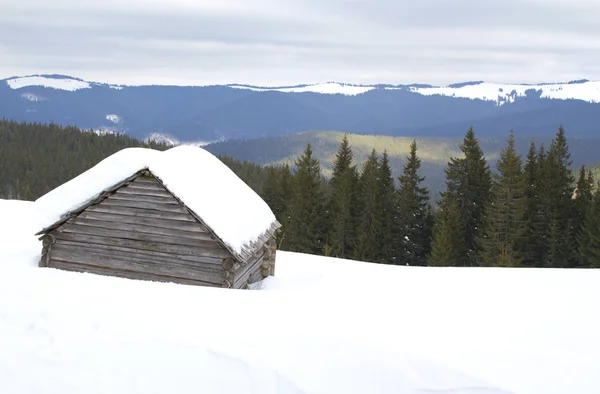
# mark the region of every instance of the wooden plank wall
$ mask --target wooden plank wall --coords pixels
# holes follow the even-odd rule
[[[231,257],[230,253],[220,245],[206,228],[195,220],[160,184],[149,178],[137,178],[131,184],[120,189],[100,203],[91,206],[50,233],[54,240],[44,265],[67,270],[131,278],[220,287],[224,286],[223,260]]]

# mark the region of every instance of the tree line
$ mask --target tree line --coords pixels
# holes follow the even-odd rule
[[[417,143],[413,141],[401,176],[394,180],[386,151],[379,154],[373,149],[369,158],[359,167],[354,161],[352,150],[347,138],[343,138],[333,163],[333,175],[326,179],[309,143],[293,165],[263,166],[225,156],[218,157],[267,202],[283,226],[278,236],[279,249],[398,265],[554,267],[600,267],[600,196],[590,170],[582,166],[574,176],[564,128],[560,127],[549,147],[538,146],[532,141],[525,159],[516,153],[514,137],[511,133],[496,165],[496,171],[491,171],[472,128],[468,130],[460,147],[461,155],[450,159],[445,170],[446,182],[439,203],[435,206],[421,174]],[[72,127],[0,120],[0,197],[33,200],[90,168],[111,154],[128,147],[136,146],[164,150],[166,145],[142,141],[123,135],[99,135]]]
[[[432,206],[429,190],[423,186],[417,143],[413,142],[397,186],[392,176],[386,152],[379,155],[373,150],[368,160],[359,168],[353,161],[352,150],[346,138],[342,140],[333,163],[333,173],[329,181],[323,177],[319,161],[313,157],[310,143],[296,160],[293,167],[286,165],[268,168],[269,175],[260,193],[284,226],[279,238],[279,249],[380,263],[425,266],[453,266],[554,267],[559,268],[600,267],[600,192],[594,183],[591,171],[581,167],[577,179],[573,175],[565,131],[562,125],[547,148],[532,141],[527,155],[524,159],[516,153],[514,136],[511,132],[494,171],[490,168],[472,128],[468,130],[460,147],[461,155],[450,159],[445,170],[445,187],[438,205]]]

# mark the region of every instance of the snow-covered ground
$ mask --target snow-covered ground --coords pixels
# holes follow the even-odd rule
[[[525,97],[527,90],[536,90],[542,98],[559,99],[563,100],[574,99],[595,103],[600,103],[600,81],[579,81],[572,83],[519,84],[488,82],[468,83],[446,86],[428,86],[422,87],[408,86],[388,86],[382,89],[395,90],[407,90],[424,95],[435,95],[492,101],[500,105],[507,103],[514,102],[517,97]],[[280,87],[270,86],[255,86],[240,84],[225,85],[231,88],[258,91],[276,91],[292,93],[310,92],[324,94],[339,94],[353,96],[363,94],[382,87],[375,85],[362,85],[334,82],[319,83]],[[100,84],[66,76],[33,75],[29,76],[14,77],[3,80],[12,88],[17,89],[32,86],[39,86],[56,89],[72,91],[100,86],[107,86],[114,89],[122,89],[124,86]],[[114,117],[107,120],[117,123],[115,115],[106,115]]]
[[[347,84],[343,84],[335,82],[324,83],[307,85],[290,87],[257,87],[245,85],[227,85],[232,88],[253,90],[254,91],[277,91],[291,93],[300,93],[309,92],[327,94],[340,94],[352,96],[365,93],[376,88],[373,86],[366,86]]]
[[[226,290],[130,280],[36,268],[41,246],[33,234],[38,230],[36,203],[0,200],[0,240],[0,392],[26,394],[119,393],[336,393],[555,394],[600,392],[600,318],[597,311],[600,294],[600,270],[483,269],[423,268],[376,265],[279,251],[275,276],[265,280],[261,290]]]
[[[45,76],[27,76],[25,77],[19,77],[5,80],[11,89],[17,89],[30,86],[39,86],[61,90],[74,91],[82,89],[92,88],[88,82],[72,78],[52,78]]]
[[[563,99],[576,99],[594,103],[600,102],[600,81],[588,81],[584,82],[568,84],[564,83],[560,84],[545,84],[537,85],[486,83],[485,82],[457,87],[446,86],[444,87],[437,87],[411,88],[411,91],[424,95],[438,95],[490,101],[495,101],[500,105],[511,102],[514,102],[517,97],[524,97],[527,90],[534,90],[540,93],[540,98]]]

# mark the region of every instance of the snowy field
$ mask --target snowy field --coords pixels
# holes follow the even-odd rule
[[[158,393],[320,393],[567,394],[600,393],[600,270],[480,269],[424,268],[385,266],[282,252],[278,253],[276,277],[265,280],[261,291],[214,289],[95,276],[35,267],[42,247],[33,235],[37,229],[34,203],[0,200],[1,235],[0,262],[0,393],[20,394],[39,393],[109,393],[113,394]]]

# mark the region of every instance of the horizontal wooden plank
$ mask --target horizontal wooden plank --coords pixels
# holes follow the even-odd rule
[[[86,273],[130,279],[139,280],[143,280],[159,282],[167,282],[188,285],[215,287],[222,287],[222,284],[217,284],[181,278],[156,275],[127,271],[120,271],[106,268],[68,262],[50,260],[48,266],[50,268],[54,268],[68,271]]]
[[[92,244],[96,244],[153,251],[179,255],[209,257],[215,259],[217,264],[221,264],[222,259],[231,257],[231,253],[219,246],[213,248],[207,246],[201,247],[197,246],[173,245],[156,242],[140,240],[122,239],[106,236],[100,236],[91,234],[75,233],[53,231],[52,234],[57,240],[64,240],[76,242],[82,242]]]
[[[146,183],[150,184],[154,184],[159,185],[159,183],[154,178],[150,177],[138,177],[133,180],[132,184],[138,184],[142,183],[146,184]]]
[[[210,233],[202,231],[192,231],[139,224],[129,223],[118,221],[108,221],[91,218],[86,218],[81,215],[70,219],[67,223],[77,225],[98,227],[113,230],[119,230],[144,233],[147,234],[154,234],[163,236],[178,237],[196,240],[217,242],[213,235]]]
[[[186,231],[201,233],[207,233],[208,231],[204,226],[197,222],[191,222],[176,220],[172,220],[168,218],[152,218],[117,214],[91,211],[84,211],[76,217],[78,218],[103,221],[108,222],[114,222],[140,225],[144,225],[162,228],[172,229]]]
[[[87,251],[82,251],[73,249],[55,248],[53,247],[50,252],[50,259],[54,261],[60,261],[97,266],[111,269],[128,271],[165,276],[170,276],[212,283],[222,283],[223,279],[223,273],[201,271],[183,263],[178,264],[133,257],[129,256],[126,257],[113,254],[108,254],[100,253],[95,249]]]
[[[222,258],[217,258],[202,256],[178,254],[154,251],[143,249],[137,249],[129,247],[89,243],[58,239],[52,247],[53,249],[85,251],[95,251],[99,253],[112,254],[116,254],[128,257],[148,259],[159,259],[165,263],[184,264],[202,271],[217,273],[223,273]]]
[[[238,288],[243,287],[248,280],[251,274],[253,274],[256,270],[260,270],[263,259],[263,255],[259,258],[251,263],[245,265],[241,267],[238,271],[234,273],[233,286],[234,288]]]
[[[166,244],[192,246],[200,248],[208,247],[209,248],[217,248],[218,243],[215,241],[208,241],[163,235],[151,234],[143,233],[134,231],[118,230],[92,226],[75,224],[70,221],[59,227],[59,232],[77,233],[93,235],[116,238],[136,240],[160,243]]]
[[[178,205],[182,205],[172,196],[150,196],[134,194],[119,193],[115,193],[110,195],[107,200],[121,200],[150,203],[157,204]]]
[[[162,191],[166,190],[162,185],[157,182],[140,182],[137,179],[125,186],[127,188],[146,190]]]
[[[163,189],[162,190],[158,189],[151,189],[132,187],[123,187],[115,191],[117,195],[121,194],[130,195],[149,196],[169,198],[174,198],[170,193]]]
[[[88,207],[86,211],[109,213],[109,214],[150,218],[167,219],[171,220],[184,221],[197,223],[196,219],[188,212],[184,208],[185,213],[171,212],[162,212],[154,210],[145,209],[134,207],[124,207],[98,204]],[[200,227],[204,225],[199,223]]]
[[[107,198],[100,203],[100,205],[104,205],[136,208],[147,209],[156,211],[169,212],[185,213],[189,213],[183,206],[174,204],[162,204],[152,203],[137,201],[124,200],[111,198]]]

